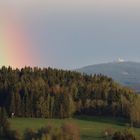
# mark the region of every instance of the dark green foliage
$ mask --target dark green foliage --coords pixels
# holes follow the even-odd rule
[[[10,125],[8,121],[7,122],[7,117],[6,112],[4,108],[0,108],[0,137],[5,137],[7,133],[8,130],[9,132],[10,126]]]
[[[22,139],[27,140],[80,140],[80,132],[77,126],[74,124],[67,123],[67,124],[62,125],[61,128],[56,128],[51,125],[47,125],[47,126],[37,130],[38,131],[34,131],[31,129],[27,129],[24,134],[24,138]]]
[[[20,135],[19,135],[18,131],[11,130],[10,125],[9,121],[8,123],[6,112],[4,108],[0,108],[0,138],[12,140],[19,140],[20,139]]]
[[[125,117],[126,118],[130,118],[130,108],[133,104],[137,95],[132,90],[122,87],[118,84],[113,81],[112,79],[102,75],[93,75],[95,76],[81,75],[80,73],[60,70],[48,68],[41,69],[36,67],[34,68],[26,67],[20,70],[18,69],[14,70],[11,68],[2,67],[0,70],[0,106],[5,107],[7,112],[10,117],[13,112],[16,117],[26,117],[59,118],[64,118],[71,117],[75,114],[96,115],[104,115]]]
[[[14,130],[10,130],[6,132],[6,134],[5,138],[11,140],[20,140],[21,138],[21,137],[18,131]]]
[[[127,130],[126,130],[123,132],[117,131],[119,132],[115,132],[113,137],[112,140],[139,140],[138,136],[136,136],[136,134],[132,131],[134,130],[129,129]]]
[[[31,140],[35,138],[36,136],[36,132],[34,130],[30,129],[26,129],[24,135],[24,139],[27,140]]]

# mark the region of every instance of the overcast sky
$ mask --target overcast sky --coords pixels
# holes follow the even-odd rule
[[[42,67],[49,66],[60,68],[71,69],[81,67],[86,65],[107,62],[116,60],[119,57],[129,61],[136,61],[140,62],[140,0],[8,0],[1,0],[0,3],[0,16],[2,16],[1,20],[8,15],[13,18],[19,20],[22,24],[27,30],[28,34],[33,42],[34,46],[32,46],[30,50],[35,50],[36,54],[38,57],[39,61],[35,64]]]

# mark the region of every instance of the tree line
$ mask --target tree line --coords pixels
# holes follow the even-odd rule
[[[4,108],[0,108],[0,139],[7,140],[80,140],[80,130],[78,126],[74,123],[70,121],[71,122],[67,122],[63,123],[60,127],[55,127],[54,125],[50,124],[47,125],[37,130],[29,128],[25,129],[23,135],[20,134],[18,130],[13,130],[8,120],[5,109]],[[104,130],[101,134],[100,138],[102,138],[106,140],[139,140],[140,136],[135,133],[133,128],[128,127],[128,128],[123,131],[117,131],[111,128],[108,128]]]
[[[128,88],[122,86],[112,80],[112,79],[100,74],[98,75],[91,75],[81,74],[77,72],[73,71],[61,70],[49,68],[40,68],[36,67],[32,68],[31,67],[27,67],[20,69],[13,69],[9,66],[8,68],[3,66],[0,70],[0,107],[5,108],[9,116],[13,113],[17,117],[31,117],[54,118],[66,118],[71,117],[74,115],[102,115],[111,116],[118,117],[116,116],[127,118],[127,119],[134,118],[133,116],[136,114],[139,121],[140,116],[138,110],[134,109],[134,106],[139,96],[132,90]],[[133,112],[131,111],[133,107]]]

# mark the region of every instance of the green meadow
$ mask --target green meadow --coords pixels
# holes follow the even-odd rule
[[[72,119],[45,119],[27,118],[18,118],[10,119],[10,121],[12,129],[17,130],[23,135],[24,131],[26,128],[30,128],[35,129],[35,130],[44,126],[48,124],[52,124],[57,127],[58,127],[62,126],[60,125],[66,122],[71,122],[76,123],[79,127],[80,128],[81,140],[103,140],[104,138],[104,132],[106,129],[110,129],[114,131],[118,130],[122,130],[126,128],[128,128],[129,124],[126,122],[120,119],[107,118],[103,117],[86,117],[85,116],[81,117]],[[136,128],[134,128],[134,130],[139,136],[140,134],[140,129]]]

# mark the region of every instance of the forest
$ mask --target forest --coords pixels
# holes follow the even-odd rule
[[[3,66],[0,70],[0,107],[5,109],[9,117],[22,117],[45,118],[60,118],[60,119],[83,115],[98,116],[122,117],[126,119],[133,125],[139,126],[140,122],[140,111],[139,106],[140,102],[139,95],[133,90],[122,86],[106,76],[100,74],[98,75],[91,75],[81,74],[75,71],[61,70],[49,68],[27,67],[20,69],[13,69],[10,67],[5,67]]]

